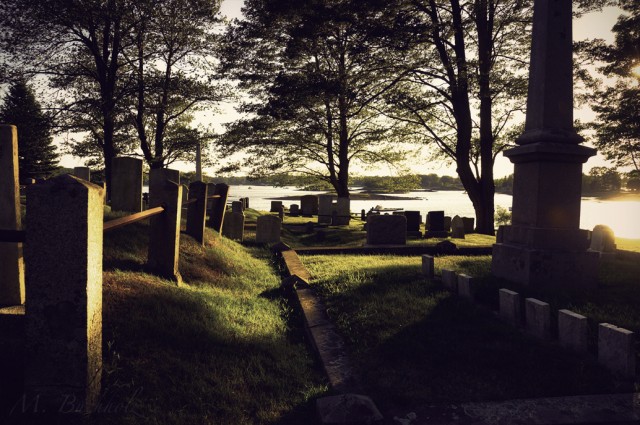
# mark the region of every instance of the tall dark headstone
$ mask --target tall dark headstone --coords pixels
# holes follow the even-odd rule
[[[429,211],[427,214],[427,229],[425,233],[425,237],[447,237],[448,233],[445,229],[445,221],[444,211]]]
[[[492,267],[493,274],[527,285],[571,287],[583,289],[593,288],[596,284],[598,262],[597,254],[587,252],[588,244],[588,231],[579,229],[581,192],[582,164],[597,152],[580,144],[583,140],[573,128],[572,47],[572,3],[568,0],[535,0],[526,126],[525,131],[515,142],[520,145],[504,153],[514,164],[514,177],[512,225],[503,227],[501,241],[494,245]]]

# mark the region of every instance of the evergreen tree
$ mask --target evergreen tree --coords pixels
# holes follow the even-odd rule
[[[0,122],[15,125],[18,130],[18,141],[19,173],[20,179],[31,178],[41,178],[49,176],[58,169],[59,156],[53,143],[52,134],[52,120],[43,112],[30,87],[23,81],[18,81],[11,86],[0,110]]]

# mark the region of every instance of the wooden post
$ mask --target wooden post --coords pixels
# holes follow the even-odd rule
[[[0,229],[7,230],[21,230],[21,222],[18,161],[18,140],[16,127],[11,125],[0,125]],[[25,303],[25,288],[24,263],[21,243],[14,243],[0,242],[0,307],[5,306],[19,305]]]
[[[39,411],[56,412],[90,412],[99,400],[102,369],[102,308],[103,188],[69,175],[62,175],[29,187],[27,191],[26,237],[25,252],[27,302],[26,306],[25,379],[25,390],[29,400],[38,400]]]
[[[189,204],[187,208],[187,216],[186,233],[196,239],[200,244],[204,245],[204,230],[206,221],[207,189],[207,184],[200,181],[190,183],[189,188],[189,199],[197,199],[196,203]]]

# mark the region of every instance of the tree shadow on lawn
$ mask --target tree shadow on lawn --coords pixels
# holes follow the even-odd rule
[[[556,345],[535,340],[499,321],[491,311],[476,306],[465,300],[448,294],[437,285],[418,280],[406,282],[374,282],[345,291],[328,302],[336,317],[340,331],[347,335],[348,347],[367,392],[383,410],[405,413],[425,404],[467,401],[489,401],[536,397],[603,393],[629,390],[617,386],[610,374],[592,360],[567,351]]]

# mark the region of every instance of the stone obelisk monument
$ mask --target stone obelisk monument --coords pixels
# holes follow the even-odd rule
[[[596,286],[598,253],[588,252],[588,232],[579,228],[580,214],[582,166],[597,151],[579,144],[583,141],[573,128],[572,31],[572,0],[535,0],[529,84],[525,132],[516,140],[518,146],[504,153],[514,164],[514,176],[512,224],[501,228],[493,250],[492,271],[494,275],[527,285],[590,289]]]

